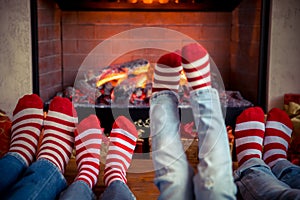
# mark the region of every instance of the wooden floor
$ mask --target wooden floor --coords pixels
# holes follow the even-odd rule
[[[154,184],[154,170],[151,157],[151,154],[145,154],[149,156],[143,157],[137,157],[138,154],[134,154],[130,167],[127,174],[127,184],[138,200],[153,200],[158,198],[159,192],[157,188]],[[188,147],[186,151],[187,158],[190,164],[196,171],[196,167],[198,163],[198,144],[197,140],[183,140],[183,144]],[[72,183],[77,174],[77,168],[74,156],[70,160],[70,161],[65,172],[65,176],[68,182]],[[103,181],[103,176],[104,164],[101,163],[100,172],[97,185],[94,188],[94,192],[98,197],[105,189]],[[103,162],[105,162],[105,156],[107,152],[107,145],[102,145],[101,154],[103,153]],[[237,165],[235,161],[233,164],[233,169],[235,169]]]
[[[133,160],[129,169],[127,175],[128,182],[127,183],[129,187],[136,197],[137,199],[150,200],[157,199],[159,192],[153,182],[154,178],[154,174],[152,162],[150,159],[133,159]],[[68,182],[72,183],[77,174],[76,162],[74,158],[72,158],[69,163],[65,172],[65,176]],[[98,196],[104,191],[105,187],[103,181],[103,175],[104,165],[101,164],[101,167],[97,185],[94,188],[94,193]]]

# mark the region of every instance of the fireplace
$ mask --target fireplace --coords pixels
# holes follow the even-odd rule
[[[68,1],[38,0],[36,6],[36,16],[37,20],[36,27],[36,52],[38,59],[34,66],[34,92],[39,93],[44,101],[48,101],[56,95],[65,91],[79,81],[87,70],[81,70],[87,58],[97,46],[113,36],[127,32],[131,30],[143,28],[156,28],[172,30],[183,34],[206,47],[217,66],[225,88],[237,95],[241,94],[245,99],[254,104],[265,106],[264,92],[265,66],[265,42],[266,35],[263,29],[265,25],[261,13],[267,10],[262,1],[258,0],[229,1],[231,5],[225,6],[223,1],[209,1],[200,1],[196,10],[195,6],[175,7],[175,9],[166,9],[159,5],[148,9],[143,6],[138,9],[124,6],[117,9],[93,6],[98,5],[100,1],[70,1],[68,6]],[[178,42],[178,37],[174,45],[174,38],[164,41],[159,41],[163,49],[149,47],[142,49],[134,50],[124,53],[122,49],[126,45],[116,41],[113,45],[107,45],[106,54],[111,55],[110,62],[93,65],[94,69],[100,71],[103,67],[122,65],[132,62],[141,61],[152,64],[156,62],[159,56],[166,52],[166,50],[175,48]],[[92,112],[96,112],[108,132],[115,114],[122,114],[130,116],[136,122],[140,120],[144,123],[149,117],[145,114],[150,110],[146,102],[142,102],[136,97],[137,104],[127,109],[121,108],[110,109],[109,104],[96,104],[96,109],[88,104],[79,103],[77,107],[80,112],[81,118]],[[227,112],[227,123],[232,124],[231,118],[235,117],[244,107]],[[180,110],[190,120],[191,115],[190,109],[182,106]],[[188,43],[188,40],[182,39],[179,46]],[[103,102],[111,100],[111,96],[107,99],[97,99]],[[207,7],[201,7],[201,2],[206,3]],[[128,42],[127,46],[132,45]]]

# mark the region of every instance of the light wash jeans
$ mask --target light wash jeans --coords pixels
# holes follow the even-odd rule
[[[86,200],[96,199],[93,191],[82,181],[77,181],[73,183],[68,187],[65,178],[55,165],[46,159],[40,159],[38,160],[28,167],[26,165],[22,158],[16,153],[9,153],[0,159],[0,199],[23,200],[53,200],[59,198],[59,199]],[[114,181],[105,190],[99,199],[116,200],[132,200],[136,198],[133,195],[127,185],[120,181]]]
[[[66,181],[61,173],[56,166],[46,159],[42,159],[38,160],[28,167],[22,159],[17,153],[7,153],[4,157],[0,159],[0,193],[1,199],[24,200],[34,199],[41,200],[51,200],[55,199],[62,190],[67,187]]]
[[[239,192],[242,198],[248,200],[257,199],[272,200],[270,199],[283,200],[293,200],[300,199],[300,167],[292,164],[287,160],[282,160],[277,162],[272,168],[265,164],[263,160],[257,158],[253,158],[247,161],[234,172],[234,178],[239,190]]]
[[[214,88],[191,92],[190,99],[199,140],[199,150],[198,154],[199,162],[197,166],[197,173],[195,174],[192,168],[189,164],[179,135],[180,119],[178,109],[178,98],[177,94],[171,91],[162,91],[152,94],[150,105],[150,123],[152,142],[152,150],[153,162],[155,170],[155,178],[154,182],[160,191],[159,199],[176,199],[180,200],[203,199],[207,200],[236,199],[236,186],[234,182],[232,171],[232,163],[226,129],[221,109],[218,93]]]

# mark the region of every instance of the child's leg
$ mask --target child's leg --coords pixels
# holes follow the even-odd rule
[[[197,166],[198,172],[194,177],[194,191],[197,199],[235,199],[236,187],[233,180],[232,171],[232,162],[230,152],[228,139],[225,124],[223,117],[219,98],[217,90],[211,88],[210,65],[210,61],[208,53],[201,45],[195,43],[187,45],[182,48],[182,65],[187,77],[190,88],[191,88],[190,97],[191,104],[194,116],[195,124],[197,129],[199,142],[199,150],[198,154],[199,162]]]
[[[162,56],[155,67],[154,84],[153,93],[150,104],[150,123],[152,143],[152,154],[156,177],[155,178],[155,183],[160,191],[159,199],[194,199],[193,183],[192,178],[194,173],[191,167],[189,166],[183,146],[180,139],[180,124],[178,106],[178,97],[176,93],[178,89],[181,69],[181,57],[176,53],[170,53]]]

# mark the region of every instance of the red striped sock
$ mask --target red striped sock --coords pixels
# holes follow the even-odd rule
[[[264,150],[263,159],[270,167],[274,166],[275,163],[280,160],[287,159],[287,152],[290,140],[293,127],[292,123],[289,117],[286,112],[282,110],[277,108],[274,108],[269,111],[267,118],[266,127],[266,131],[264,141]]]
[[[90,116],[81,121],[77,128],[75,132],[75,139],[76,159],[78,174],[74,181],[82,180],[86,182],[92,189],[97,182],[99,173],[100,165],[100,152],[102,140],[102,130],[100,126],[100,122],[96,115],[90,115]]]
[[[259,107],[252,107],[245,110],[237,117],[235,131],[236,152],[239,166],[240,166],[245,162],[252,158],[262,158],[262,146],[265,128],[264,121],[264,114],[263,110]]]
[[[44,136],[43,136],[37,159],[46,158],[54,164],[64,173],[65,167],[68,162],[72,152],[74,141],[74,135],[75,125],[78,121],[76,112],[71,101],[69,99],[56,96],[51,102],[49,106],[49,110],[46,118],[44,122]]]
[[[109,184],[116,180],[119,180],[125,183],[127,182],[126,173],[130,165],[136,144],[137,136],[138,134],[135,125],[124,116],[119,116],[115,121],[113,125],[112,130],[110,134],[110,143],[106,159],[106,163],[104,173],[104,182],[106,186],[111,185]]]
[[[182,49],[182,65],[188,81],[190,87],[194,90],[206,88],[210,88],[211,86],[210,64],[210,59],[209,55],[207,51],[204,47],[199,44],[195,43],[194,43],[186,45]]]
[[[9,152],[14,152],[19,154],[24,160],[28,166],[31,164],[35,156],[38,142],[43,122],[43,103],[39,96],[35,94],[26,95],[21,98],[18,102],[14,111],[13,112],[13,117],[11,142]]]
[[[174,52],[163,55],[159,59],[155,67],[154,75],[154,79],[152,88],[152,92],[158,92],[164,90],[171,90],[177,92],[179,87],[180,78],[180,74],[182,70],[180,52]]]

